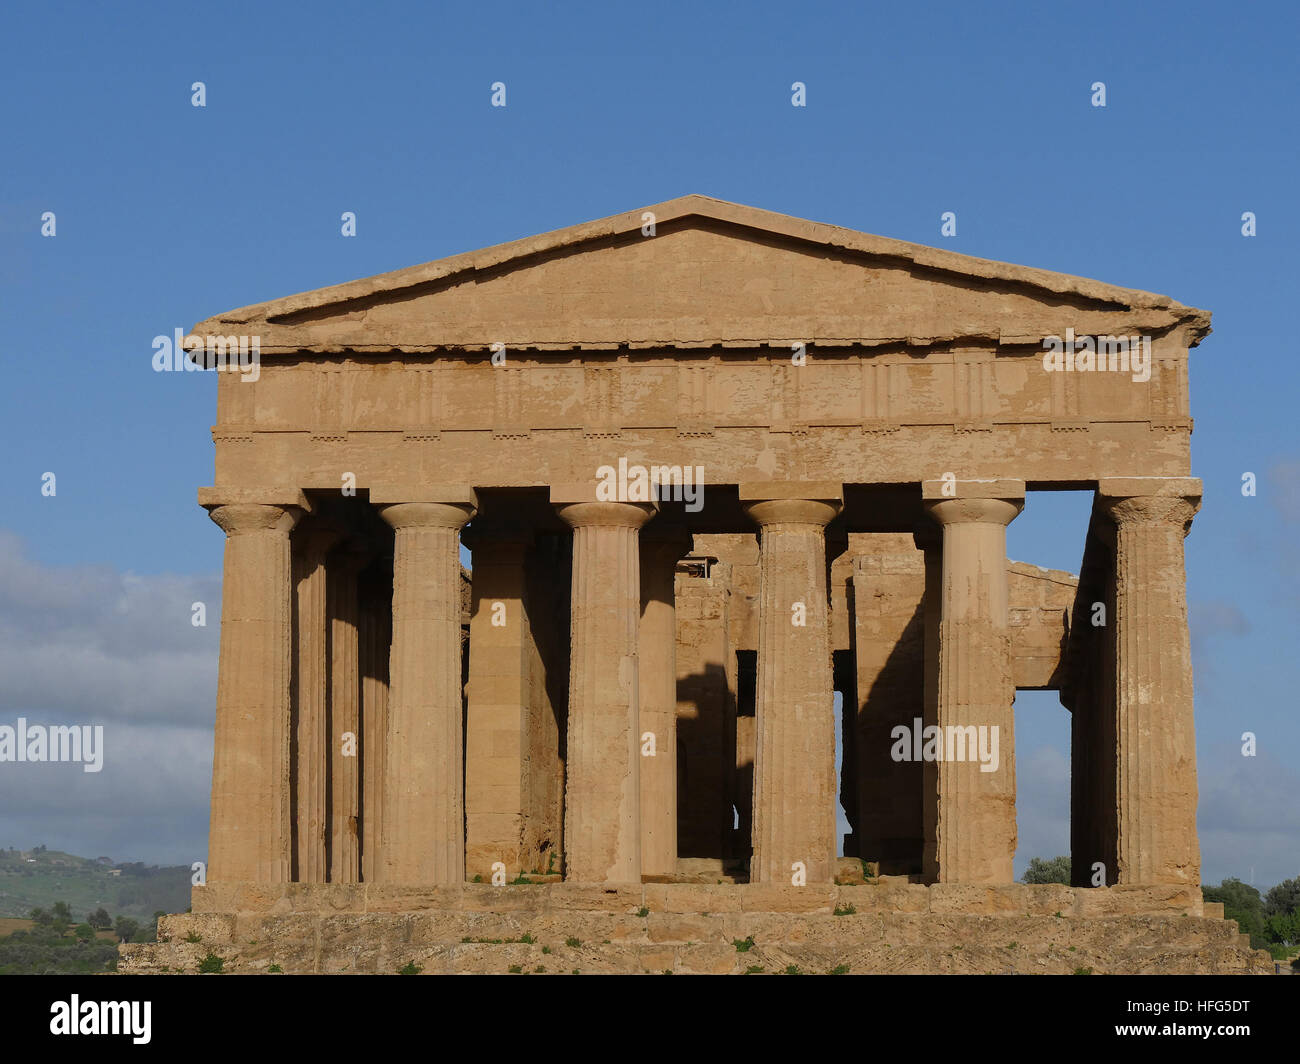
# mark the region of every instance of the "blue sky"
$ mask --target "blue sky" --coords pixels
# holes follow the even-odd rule
[[[45,844],[136,859],[190,862],[205,843],[216,630],[189,627],[189,602],[218,595],[222,535],[195,504],[195,487],[211,482],[215,383],[210,375],[152,373],[150,340],[219,311],[426,261],[696,192],[901,239],[1163,293],[1214,312],[1214,333],[1192,354],[1193,472],[1205,480],[1205,500],[1187,544],[1196,678],[1205,879],[1235,874],[1264,885],[1300,873],[1296,616],[1300,603],[1300,451],[1294,415],[1300,372],[1286,342],[1296,289],[1297,12],[1287,3],[841,5],[748,3],[702,5],[8,4],[0,18],[0,311],[6,375],[0,394],[0,634],[0,716],[115,722],[122,748],[97,780],[0,766],[0,845]],[[1017,707],[1022,843],[1019,859],[1064,851],[1068,718],[1053,696],[1022,695]],[[1034,495],[1009,532],[1011,557],[1077,571],[1088,501]],[[1257,733],[1259,756],[1240,757],[1240,734]],[[341,238],[339,215],[356,211],[358,236]],[[508,107],[489,106],[492,82],[506,82]],[[807,84],[807,108],[790,106],[791,82]],[[957,212],[957,236],[940,236],[941,212]],[[40,236],[41,212],[56,212],[57,236]],[[1091,107],[1092,82],[1106,82],[1107,107]],[[192,82],[206,83],[207,107],[190,106]],[[1241,236],[1242,212],[1256,212],[1258,235]],[[58,474],[56,498],[40,494],[45,471]],[[1241,496],[1244,471],[1258,475],[1258,495]]]

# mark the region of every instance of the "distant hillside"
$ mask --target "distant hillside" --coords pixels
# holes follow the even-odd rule
[[[77,920],[84,920],[87,913],[101,907],[114,916],[127,916],[147,924],[152,921],[154,912],[183,913],[190,907],[191,869],[187,866],[158,867],[135,863],[113,864],[109,858],[84,858],[38,847],[32,851],[0,850],[0,917],[26,917],[33,908],[51,908],[56,901],[66,901]]]

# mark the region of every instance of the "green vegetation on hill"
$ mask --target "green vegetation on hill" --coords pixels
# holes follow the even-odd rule
[[[118,945],[116,936],[103,937],[70,931],[59,932],[54,926],[38,924],[27,928],[19,928],[0,938],[0,975],[25,974],[90,974],[117,970]]]
[[[1264,896],[1254,887],[1232,877],[1223,880],[1219,887],[1203,886],[1203,896],[1206,901],[1223,902],[1225,918],[1235,920],[1241,932],[1249,935],[1252,947],[1268,949],[1276,959],[1289,958],[1300,944],[1300,877],[1286,880],[1270,889]]]
[[[0,917],[27,917],[33,909],[51,909],[57,901],[65,902],[79,923],[98,908],[145,924],[152,923],[154,912],[179,913],[190,907],[191,872],[188,866],[157,867],[136,863],[115,864],[108,858],[85,858],[37,847],[30,851],[0,848]]]

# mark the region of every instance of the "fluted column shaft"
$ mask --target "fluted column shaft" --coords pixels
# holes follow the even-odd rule
[[[363,881],[374,882],[379,874],[379,862],[382,858],[382,823],[388,713],[388,671],[391,636],[391,579],[382,571],[375,573],[372,569],[372,576],[362,586],[360,655],[362,682],[361,768],[362,774],[361,871]]]
[[[297,618],[296,675],[296,797],[297,881],[318,884],[326,881],[328,870],[325,841],[327,781],[327,715],[329,679],[326,553],[338,537],[331,529],[305,529],[294,555]]]
[[[639,529],[654,513],[650,505],[612,502],[582,502],[559,506],[559,514],[573,529],[573,567],[571,591],[571,655],[565,819],[566,878],[573,881],[639,883],[641,874],[641,835],[639,811],[639,757],[638,640],[640,609]]]
[[[1129,486],[1122,478],[1101,481],[1101,503],[1115,523],[1116,604],[1114,621],[1116,654],[1114,716],[1115,802],[1118,810],[1114,877],[1119,884],[1199,883],[1200,873],[1196,820],[1197,793],[1191,660],[1185,592],[1184,538],[1200,502],[1200,482],[1186,477]],[[1138,489],[1152,494],[1125,494]]]
[[[330,882],[354,883],[360,880],[360,843],[359,834],[361,763],[361,697],[359,624],[358,575],[366,557],[352,549],[342,548],[329,556],[328,605],[330,632],[330,671],[328,768],[330,777]]]
[[[939,750],[934,862],[940,883],[1012,883],[1017,834],[1014,740],[1014,681],[1011,669],[1006,562],[1006,527],[1023,509],[1024,482],[959,482],[955,497],[946,497],[925,483],[925,508],[943,528],[937,714]],[[997,766],[988,772],[980,756],[997,742]]]
[[[756,749],[753,798],[751,882],[790,885],[801,863],[807,883],[830,883],[834,876],[836,783],[832,669],[824,528],[841,509],[838,501],[776,499],[744,502],[747,513],[760,527],[760,586],[756,700]]]
[[[295,506],[238,503],[213,507],[211,517],[226,533],[210,838],[207,873],[208,881],[289,882],[291,870],[291,838],[289,782],[291,639],[291,557],[289,533],[303,511]]]
[[[942,534],[934,522],[928,522],[914,534],[914,542],[924,553],[925,584],[922,608],[923,612],[923,728],[936,727],[938,721],[940,628],[943,581]],[[938,881],[938,826],[939,762],[926,759],[922,769],[923,794],[922,813],[923,838],[922,875],[927,882]]]
[[[676,872],[677,844],[677,797],[676,722],[677,698],[675,580],[677,561],[691,550],[692,542],[690,535],[653,536],[648,533],[641,537],[641,615],[639,645],[639,736],[653,734],[654,756],[639,756],[642,865],[643,874],[668,875]]]
[[[383,882],[410,884],[450,884],[464,881],[463,766],[459,531],[476,511],[469,503],[410,502],[382,506],[381,515],[395,530],[393,621],[383,809]]]

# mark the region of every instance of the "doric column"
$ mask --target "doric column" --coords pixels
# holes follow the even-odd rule
[[[1117,808],[1116,879],[1120,884],[1199,883],[1200,872],[1196,822],[1197,799],[1191,658],[1187,621],[1183,540],[1200,505],[1201,482],[1193,478],[1112,478],[1099,481],[1099,502],[1115,523],[1115,637],[1116,655],[1114,717],[1115,801]]]
[[[383,818],[381,875],[384,882],[418,885],[461,883],[464,878],[463,768],[459,530],[476,512],[477,500],[469,487],[427,493],[422,500],[415,492],[371,491],[372,501],[380,504],[381,517],[395,529],[393,620]],[[419,501],[391,502],[401,496]]]
[[[201,488],[198,499],[226,534],[210,835],[207,871],[208,881],[288,883],[291,873],[291,837],[289,777],[290,719],[290,680],[292,667],[290,530],[309,505],[301,492],[293,489],[270,492]]]
[[[940,670],[939,661],[941,606],[943,585],[942,536],[939,526],[926,518],[914,531],[914,544],[924,553],[923,636],[923,674],[922,721],[923,729],[937,726]],[[938,761],[923,759],[922,780],[923,788],[922,817],[923,837],[922,874],[927,883],[938,881]]]
[[[472,606],[467,694],[465,784],[467,873],[490,880],[492,863],[504,862],[509,879],[528,869],[522,865],[531,858],[523,853],[525,815],[529,804],[527,790],[531,683],[525,581],[525,561],[533,534],[521,528],[485,524],[480,516],[462,538],[472,552]]]
[[[676,872],[677,844],[677,788],[676,725],[677,703],[675,576],[677,562],[692,549],[692,537],[684,531],[652,524],[640,538],[641,608],[639,647],[639,736],[653,733],[654,756],[640,756],[641,867],[643,874],[668,875]]]
[[[354,883],[360,880],[360,839],[359,835],[361,764],[361,699],[358,576],[367,559],[354,543],[349,543],[331,553],[327,563],[330,634],[330,677],[328,766],[330,777],[330,882]]]
[[[802,863],[807,883],[829,883],[833,878],[836,849],[835,824],[836,787],[832,665],[824,529],[843,507],[840,484],[740,484],[740,500],[750,518],[760,526],[760,587],[756,706],[757,743],[754,782],[751,882],[791,884],[797,863]]]
[[[381,848],[385,758],[388,721],[388,674],[391,632],[392,580],[388,565],[371,566],[362,582],[360,594],[361,605],[360,665],[362,680],[362,711],[361,762],[362,780],[361,863],[363,881],[374,882],[379,874]]]
[[[944,480],[923,483],[924,508],[943,529],[937,715],[941,759],[937,774],[936,856],[938,881],[957,883],[1012,883],[1017,833],[1014,746],[1014,682],[1011,669],[1006,564],[1006,527],[1023,509],[1024,482],[1011,480],[960,481]]]
[[[296,785],[297,882],[326,883],[328,872],[325,832],[327,820],[327,717],[329,678],[326,555],[339,536],[335,529],[324,527],[304,527],[296,537],[293,561],[296,593],[296,670],[294,690],[296,717],[296,755],[293,775]]]
[[[551,498],[563,520],[573,528],[573,566],[571,592],[571,651],[565,819],[566,878],[573,881],[640,883],[641,849],[639,806],[639,768],[638,637],[640,610],[638,530],[656,512],[653,503],[571,501],[571,493],[553,487]]]

